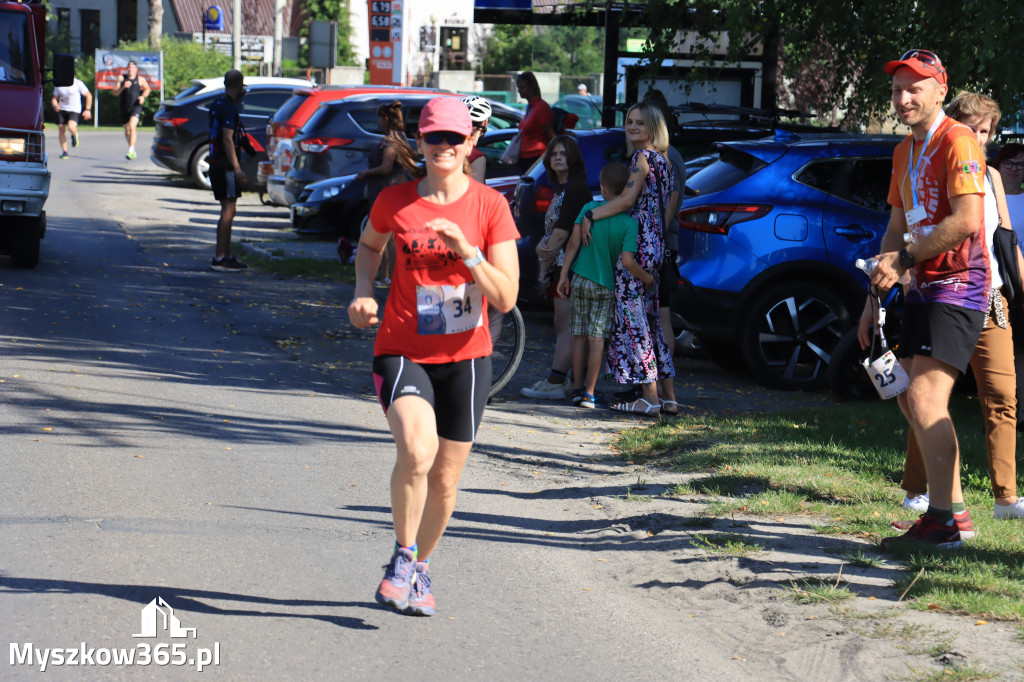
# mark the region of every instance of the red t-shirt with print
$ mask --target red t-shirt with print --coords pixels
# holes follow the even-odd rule
[[[419,181],[384,188],[369,215],[372,228],[381,233],[393,233],[396,249],[396,262],[386,305],[374,347],[374,355],[401,355],[422,363],[445,363],[488,356],[492,351],[485,299],[476,286],[471,271],[426,223],[436,218],[446,218],[459,226],[470,243],[481,248],[486,258],[491,245],[518,239],[519,235],[506,200],[499,193],[483,184],[471,181],[465,194],[452,203],[441,205],[419,197]]]

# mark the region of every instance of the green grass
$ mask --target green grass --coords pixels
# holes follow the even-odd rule
[[[687,416],[621,432],[615,445],[621,456],[631,463],[646,463],[673,471],[704,474],[672,488],[669,494],[709,496],[703,516],[727,518],[736,514],[770,517],[805,517],[807,526],[824,535],[851,535],[874,540],[894,534],[889,522],[914,516],[898,507],[904,493],[897,487],[902,475],[907,426],[894,401],[851,404],[765,415]],[[1024,621],[1024,524],[994,520],[982,420],[976,399],[955,394],[950,406],[962,451],[962,481],[979,535],[957,552],[945,552],[916,548],[895,549],[894,556],[906,563],[909,571],[892,585],[897,596],[909,587],[904,600],[913,608],[938,610],[1012,621]],[[879,560],[862,552],[846,558],[849,564],[876,566]],[[1019,487],[1024,490],[1023,468],[1018,473]]]
[[[277,252],[272,248],[268,248],[275,258],[261,258],[250,252],[246,253],[244,259],[246,263],[261,271],[285,277],[302,277],[314,279],[345,282],[351,284],[355,283],[354,265],[342,265],[338,262],[312,258],[283,257],[283,252]]]
[[[856,595],[842,584],[840,580],[833,581],[817,579],[806,579],[792,583],[788,589],[790,598],[797,604],[811,604],[826,603],[834,605],[854,599]]]
[[[914,668],[910,668],[912,676],[898,679],[913,680],[917,682],[973,682],[983,680],[995,679],[999,677],[1000,673],[979,668],[969,665],[962,666],[951,666],[931,671],[921,671]]]
[[[764,545],[755,541],[750,540],[740,534],[730,533],[712,534],[707,533],[694,535],[692,541],[693,546],[708,552],[713,555],[721,558],[730,557],[745,557],[759,553],[764,550]]]

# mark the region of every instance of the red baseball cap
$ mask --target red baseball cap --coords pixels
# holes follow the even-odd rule
[[[438,97],[428,101],[422,110],[419,120],[419,133],[424,134],[439,131],[449,131],[469,136],[473,131],[472,123],[469,110],[458,97]]]
[[[884,72],[889,75],[893,75],[899,68],[906,67],[922,78],[935,78],[940,85],[946,85],[948,81],[947,73],[939,57],[932,51],[921,49],[914,49],[907,52],[898,60],[888,62],[884,67]]]

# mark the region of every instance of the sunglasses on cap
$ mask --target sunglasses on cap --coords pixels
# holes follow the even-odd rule
[[[937,73],[944,73],[945,70],[939,57],[932,51],[921,49],[912,49],[903,54],[899,61],[906,61],[911,59],[915,59],[926,66],[931,67]]]
[[[433,132],[422,134],[423,139],[427,144],[436,145],[440,144],[445,140],[449,145],[456,146],[464,143],[467,138],[465,135],[450,131],[437,131]]]

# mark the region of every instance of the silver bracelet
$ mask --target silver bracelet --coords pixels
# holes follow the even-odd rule
[[[481,249],[477,246],[476,254],[472,257],[463,261],[466,267],[471,269],[481,264],[485,260],[484,255]]]

